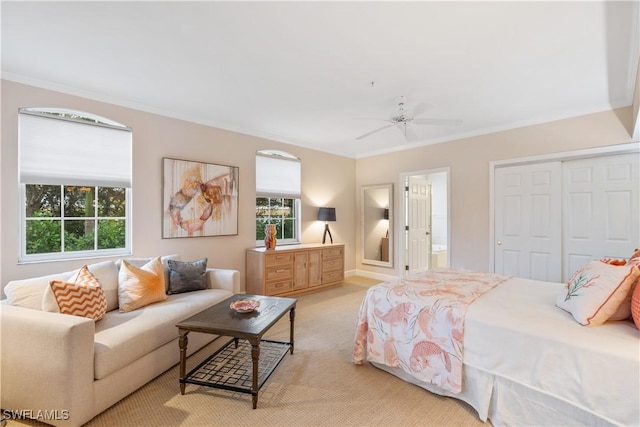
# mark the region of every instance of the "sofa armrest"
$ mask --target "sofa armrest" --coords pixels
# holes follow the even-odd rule
[[[24,308],[2,303],[0,307],[0,386],[2,391],[0,399],[0,407],[6,410],[30,410],[35,417],[39,411],[55,411],[60,419],[56,421],[46,420],[52,424],[71,425],[79,425],[87,421],[93,408],[94,350],[95,322],[91,319]]]
[[[207,271],[209,279],[209,287],[213,289],[222,289],[231,291],[234,295],[240,293],[240,274],[238,270],[225,269],[207,268]]]

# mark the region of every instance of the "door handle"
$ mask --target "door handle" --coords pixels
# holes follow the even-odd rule
[[[430,231],[429,233],[428,231],[424,234],[429,235],[430,235]]]
[[[502,244],[502,241],[498,241],[497,244],[499,246],[503,245]]]

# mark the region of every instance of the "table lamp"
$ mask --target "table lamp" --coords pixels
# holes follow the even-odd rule
[[[325,227],[323,236],[322,243],[325,244],[326,238],[328,232],[330,239],[332,245],[333,241],[329,228],[328,221],[336,221],[336,215],[335,208],[329,207],[320,207],[318,213],[317,219],[320,221],[325,221]]]

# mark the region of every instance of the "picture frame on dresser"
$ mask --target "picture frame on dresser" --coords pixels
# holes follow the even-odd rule
[[[239,167],[170,158],[164,157],[163,162],[163,223],[162,238],[175,238],[238,235]]]

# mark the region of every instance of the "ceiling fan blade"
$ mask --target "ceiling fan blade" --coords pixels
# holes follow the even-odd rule
[[[458,125],[462,124],[462,120],[454,119],[446,119],[426,118],[417,118],[411,121],[413,124],[424,125]]]
[[[412,117],[416,118],[417,117],[423,114],[429,107],[429,105],[423,102],[423,103],[418,104],[413,110],[412,113]]]
[[[412,127],[406,123],[397,123],[396,126],[398,129],[404,136],[407,141],[410,142],[416,141],[418,139],[417,135]]]
[[[405,139],[409,142],[413,142],[418,140],[419,139],[415,131],[411,126],[406,126],[405,124]]]
[[[360,140],[373,134],[388,128],[394,126],[394,124],[392,123],[379,128],[367,133],[360,136],[356,138],[356,140]]]

